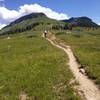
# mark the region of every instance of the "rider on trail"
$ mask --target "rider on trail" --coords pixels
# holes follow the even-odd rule
[[[45,29],[44,34],[45,39],[47,36],[47,31]]]

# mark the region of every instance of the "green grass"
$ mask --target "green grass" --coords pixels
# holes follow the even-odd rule
[[[73,51],[80,62],[87,72],[87,75],[92,79],[100,86],[100,29],[94,30],[91,29],[91,30],[82,29],[78,30],[80,29],[76,30],[74,29],[73,31],[69,32],[64,31],[58,32],[56,32],[56,35],[67,43],[67,44],[72,46]]]
[[[39,17],[39,16],[35,18],[34,17],[30,19],[30,18],[26,20],[24,20],[20,22],[15,24],[2,29],[1,31],[0,29],[0,34],[12,34],[24,32],[32,29],[35,31],[36,31],[51,30],[52,28],[52,26],[58,25],[59,26],[63,26],[64,28],[65,23],[61,21],[56,21],[58,20],[51,19],[45,16]]]
[[[18,34],[10,35],[11,39],[7,39],[7,36],[4,36],[0,37],[0,100],[18,100],[20,94],[23,92],[31,99],[28,100],[32,100],[33,97],[37,97],[37,100],[60,100],[59,97],[61,97],[61,100],[80,100],[74,93],[74,91],[70,85],[69,87],[69,83],[73,76],[68,67],[66,64],[67,60],[65,55],[64,52],[51,45],[50,43],[40,36],[39,32],[37,32],[29,31],[22,34]],[[59,87],[56,87],[58,84],[63,83],[68,87],[64,88],[62,88],[59,92]],[[54,87],[55,87],[57,88],[55,90]]]

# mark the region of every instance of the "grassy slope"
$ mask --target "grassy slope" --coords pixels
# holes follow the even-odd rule
[[[52,25],[63,25],[64,27],[64,22],[59,21],[52,19],[50,19],[45,16],[44,17],[40,17],[34,18],[34,17],[31,19],[24,20],[19,23],[13,25],[9,27],[3,28],[0,32],[0,34],[8,34],[8,33],[12,34],[10,33],[15,34],[17,31],[17,33],[26,31],[32,29],[34,29],[36,31],[37,30],[41,30],[39,31],[43,30],[41,31],[46,30],[50,30],[52,27]],[[37,23],[38,23],[38,25],[33,25]],[[32,27],[30,28],[28,30],[28,27]]]
[[[72,33],[68,32],[64,32],[66,31],[60,32],[55,32],[57,33],[56,35],[65,41],[66,41],[67,44],[72,46],[73,48],[73,50],[75,54],[79,60],[82,65],[83,65],[86,70],[89,77],[95,80],[96,83],[100,85],[100,31],[99,29],[97,30],[92,30],[86,31],[88,30],[79,31],[81,30],[70,32]]]
[[[73,77],[71,73],[66,65],[66,59],[64,52],[60,51],[60,50],[53,46],[49,43],[36,32],[34,32],[30,31],[25,34],[10,35],[11,39],[7,39],[7,37],[6,36],[2,37],[0,37],[0,100],[18,100],[18,98],[21,92],[25,92],[31,100],[34,96],[38,98],[38,100],[59,100],[59,94],[62,99],[63,100],[78,100],[80,99],[75,96],[74,97],[74,93],[72,89],[68,84],[70,80]],[[66,88],[62,88],[62,90],[57,92],[57,89],[60,89],[58,88],[56,89],[52,88],[61,83],[65,83],[67,86]],[[31,39],[30,37],[31,34]]]

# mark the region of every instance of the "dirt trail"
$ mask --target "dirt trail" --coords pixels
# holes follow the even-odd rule
[[[70,46],[68,46],[62,42],[58,41],[59,40],[55,37],[56,36],[50,33],[48,36],[47,40],[53,45],[65,51],[65,52],[68,56],[69,60],[69,64],[68,62],[70,68],[74,75],[76,79],[76,81],[78,81],[79,82],[78,93],[79,91],[84,98],[84,100],[100,100],[100,91],[97,87],[93,82],[92,80],[88,79],[88,77],[84,74],[81,72],[80,71],[79,67],[81,66],[77,61],[74,55],[72,50],[71,50]]]

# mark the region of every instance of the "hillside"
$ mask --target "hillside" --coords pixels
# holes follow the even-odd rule
[[[33,29],[34,31],[37,30],[42,30],[42,31],[46,29],[46,30],[51,29],[56,27],[54,26],[60,27],[58,28],[64,27],[64,22],[59,21],[52,19],[48,18],[45,14],[41,13],[34,13],[27,15],[20,18],[11,23],[5,27],[0,31],[0,34],[9,34],[18,33]]]
[[[64,20],[62,21],[70,24],[73,26],[84,27],[97,27],[99,26],[90,19],[91,18],[85,17],[81,17],[73,18],[73,17],[68,20]]]
[[[99,63],[100,57],[100,29],[99,29],[97,24],[96,24],[90,19],[86,17],[72,18],[68,20],[59,21],[52,19],[48,18],[45,14],[41,13],[33,13],[28,15],[27,15],[20,18],[11,23],[0,31],[1,36],[0,37],[0,72],[1,77],[0,80],[0,100],[21,100],[20,97],[24,95],[25,96],[30,100],[81,100],[81,98],[85,98],[84,97],[89,94],[90,89],[94,95],[94,91],[95,89],[92,91],[91,88],[87,82],[84,83],[82,77],[87,77],[84,79],[92,81],[89,83],[95,82],[100,88],[100,61]],[[67,50],[69,48],[73,54],[73,56],[67,54],[67,57],[64,52],[57,48],[51,45],[53,41],[55,45],[59,44],[58,45]],[[50,31],[47,39],[41,37],[42,33],[45,29]],[[73,72],[70,68],[71,65],[74,69],[76,65],[78,74],[74,72],[74,74],[71,73]],[[78,89],[76,87],[80,86],[80,82],[81,81],[83,86],[86,90],[83,91],[82,88]],[[80,67],[85,70],[85,74],[79,72],[79,67]],[[80,81],[79,80],[75,80],[75,76],[73,75],[79,75],[80,77]],[[73,26],[72,30],[69,30],[68,28],[69,24]],[[95,28],[82,28],[84,27],[97,27]],[[68,59],[71,57],[73,58],[74,55],[76,59]],[[49,39],[52,41],[51,44],[47,40]],[[50,33],[52,34],[50,38],[49,37]],[[70,60],[73,63],[69,64]],[[73,61],[77,61],[74,64]],[[94,83],[92,86],[96,86]],[[81,91],[83,93],[77,93]],[[85,96],[81,96],[84,94],[85,92]],[[92,94],[90,93],[89,97]],[[52,36],[54,35],[55,37]]]
[[[100,88],[100,30],[99,28],[95,30],[91,29],[87,30],[83,28],[75,28],[74,30],[70,31],[66,32],[68,31],[63,31],[65,30],[55,32],[57,36],[58,37],[64,41],[67,42],[65,43],[71,46],[74,53],[79,63],[82,64],[82,68],[84,68],[86,70],[87,76],[93,80],[94,80],[95,83],[99,85]]]
[[[19,34],[10,34],[9,37],[5,35],[5,36],[0,37],[0,100],[23,100],[18,98],[24,95],[25,96],[29,99],[27,100],[59,100],[59,98],[62,98],[62,100],[80,100],[78,95],[75,94],[75,90],[73,89],[71,84],[69,84],[70,80],[74,78],[72,74],[69,69],[68,65],[66,65],[67,60],[64,52],[51,45],[49,42],[42,37],[41,36],[41,32],[39,31],[29,31]]]
[[[77,27],[75,26],[80,27],[97,27],[95,28],[100,27],[95,23],[90,19],[91,18],[85,17],[71,18],[68,20],[60,20],[60,21],[48,18],[45,14],[41,13],[31,13],[33,14],[26,15],[12,22],[1,30],[0,31],[1,36],[3,34],[10,34],[23,32],[28,30],[32,30],[31,29],[35,31],[38,30],[42,31],[47,30],[52,30],[52,29],[56,30],[60,30],[65,29],[63,30],[71,29],[72,26],[73,27]],[[71,27],[69,27],[70,25]]]

